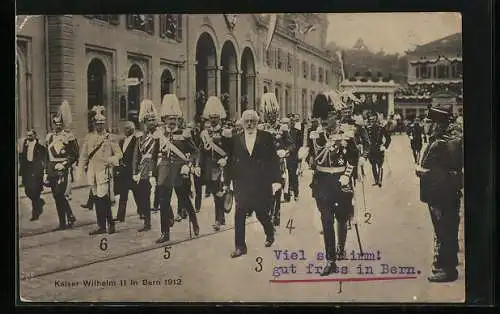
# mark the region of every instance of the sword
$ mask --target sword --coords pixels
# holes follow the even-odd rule
[[[354,225],[356,233],[360,253],[363,254],[362,244],[361,243],[360,236],[358,228],[358,224],[357,221]]]

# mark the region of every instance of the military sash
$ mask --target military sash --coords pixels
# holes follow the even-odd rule
[[[169,140],[166,138],[164,138],[165,143],[162,143],[160,147],[160,149],[162,152],[166,150],[173,153],[182,160],[186,162],[188,162],[190,161],[182,151]]]
[[[142,144],[141,142],[141,151],[142,155],[141,160],[142,162],[144,159],[152,157],[152,151],[154,147],[153,143],[154,139],[152,136],[147,136],[147,137]]]
[[[215,151],[224,158],[226,155],[225,151],[219,146],[215,143],[208,133],[209,132],[202,132],[201,137],[203,141],[204,145],[204,148],[207,150],[211,150]]]

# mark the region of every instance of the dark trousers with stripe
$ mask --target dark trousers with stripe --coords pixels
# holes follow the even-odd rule
[[[67,187],[68,181],[68,172],[66,171],[60,176],[56,176],[49,178],[51,187],[51,191],[55,201],[59,222],[59,227],[65,227],[66,225],[67,218],[74,217],[69,203],[65,195]]]

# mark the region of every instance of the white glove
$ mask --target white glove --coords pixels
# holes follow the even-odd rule
[[[382,152],[386,150],[385,146],[381,145],[380,147],[380,151]]]
[[[202,176],[201,175],[201,168],[199,167],[194,167],[193,169],[193,173],[198,177]]]
[[[137,184],[139,182],[140,178],[140,174],[135,174],[137,175],[133,175],[133,179]]]
[[[156,178],[152,176],[149,178],[149,181],[151,185],[152,186],[156,186]]]
[[[282,187],[280,183],[272,183],[272,187],[273,195],[275,195],[277,191],[281,189],[281,187]]]
[[[57,163],[54,168],[56,169],[54,170],[62,170],[64,169],[64,165],[63,167],[62,163]]]
[[[282,158],[286,157],[287,153],[287,151],[282,149],[281,149],[277,151],[279,157]]]
[[[342,186],[346,186],[349,182],[349,177],[345,175],[343,175],[339,178],[339,182],[340,182]]]
[[[311,131],[309,137],[311,139],[318,139],[319,137],[319,132],[317,131]]]
[[[222,167],[226,166],[227,162],[225,158],[222,158],[218,160],[217,164]]]
[[[190,171],[190,169],[188,165],[184,165],[182,166],[180,171],[181,175],[189,175]]]
[[[412,140],[413,140],[413,136],[409,136],[409,139]]]
[[[359,166],[362,167],[366,164],[366,159],[364,157],[360,157],[358,163]]]
[[[49,181],[48,180],[48,176],[46,172],[43,177],[43,182]]]

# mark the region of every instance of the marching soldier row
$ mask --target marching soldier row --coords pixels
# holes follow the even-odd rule
[[[214,220],[213,228],[217,231],[226,223],[226,214],[232,209],[233,197],[236,202],[235,223],[235,250],[230,256],[234,258],[246,254],[245,233],[245,219],[254,212],[264,228],[267,248],[274,243],[275,228],[280,225],[281,203],[298,199],[302,160],[306,161],[313,171],[312,181],[309,185],[321,217],[327,263],[321,275],[325,276],[337,271],[336,261],[345,258],[345,242],[351,219],[355,216],[356,201],[354,196],[364,192],[365,165],[370,161],[375,185],[382,187],[384,155],[392,140],[386,128],[378,123],[379,116],[373,112],[365,116],[352,114],[356,99],[349,93],[324,93],[317,96],[313,105],[313,120],[309,128],[300,122],[297,116],[279,118],[279,105],[274,94],[266,92],[261,99],[262,117],[252,110],[246,110],[234,125],[225,123],[226,111],[217,97],[209,97],[206,101],[202,116],[205,121],[189,127],[183,125],[182,114],[177,97],[172,94],[164,95],[159,114],[151,100],[144,100],[141,104],[137,122],[143,126],[144,132],[136,131],[136,124],[130,120],[124,127],[125,137],[117,142],[105,129],[106,119],[102,105],[91,109],[93,128],[86,137],[81,152],[74,136],[63,128],[72,122],[68,102],[63,102],[59,112],[54,118],[54,131],[46,136],[47,149],[39,144],[34,132],[29,133],[20,148],[20,161],[26,193],[33,205],[32,220],[37,220],[43,211],[43,202],[40,197],[42,186],[39,178],[44,175],[43,183],[51,188],[59,218],[59,230],[72,227],[76,220],[65,194],[70,170],[77,163],[76,178],[86,175],[90,190],[88,207],[95,205],[98,228],[89,234],[115,233],[115,222],[124,222],[129,191],[133,192],[139,216],[145,223],[139,232],[151,231],[151,209],[159,209],[161,234],[156,243],[170,241],[170,228],[177,222],[189,217],[189,231],[198,237],[200,230],[196,214],[201,208],[202,185],[206,185],[206,194],[213,196]],[[441,222],[448,212],[456,212],[457,200],[455,194],[442,202],[437,200],[435,194],[422,192],[422,201],[428,202],[436,233],[437,259],[433,281],[444,281],[457,277],[452,269],[456,264],[456,250],[453,238],[455,222]],[[433,167],[441,166],[432,155],[443,151],[439,143],[447,141],[445,127],[438,124],[427,150],[421,163],[422,167],[417,173],[425,185],[429,183]],[[117,215],[113,220],[111,208],[115,192],[120,195]],[[178,200],[177,217],[174,216],[171,200],[174,190]],[[461,160],[457,160],[449,173],[460,173]],[[355,223],[359,246],[362,252],[357,227]],[[449,193],[460,188],[458,183]],[[334,220],[339,234],[335,235]]]

